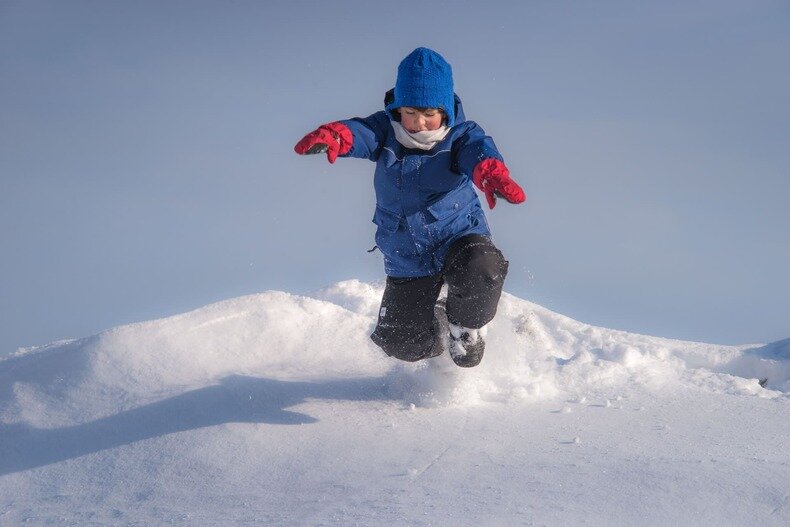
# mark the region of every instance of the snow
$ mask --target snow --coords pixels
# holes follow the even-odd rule
[[[600,524],[789,525],[790,513],[790,339],[766,345],[723,346],[672,340],[589,326],[505,293],[488,332],[486,357],[478,368],[460,369],[446,356],[411,365],[386,357],[369,341],[384,284],[351,280],[303,297],[274,291],[228,300],[172,317],[115,328],[90,337],[23,349],[0,361],[0,524],[159,525],[510,525]]]

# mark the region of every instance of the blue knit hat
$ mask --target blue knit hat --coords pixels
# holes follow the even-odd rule
[[[439,108],[443,110],[447,118],[447,126],[452,127],[455,121],[454,102],[454,92],[451,66],[440,54],[427,48],[419,47],[402,60],[399,66],[394,94],[394,101],[385,107],[391,117],[393,109],[406,106],[420,108]]]

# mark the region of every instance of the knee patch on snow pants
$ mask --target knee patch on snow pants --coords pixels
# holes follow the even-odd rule
[[[463,238],[451,246],[445,259],[444,280],[448,285],[447,314],[449,322],[463,327],[476,329],[485,325],[494,318],[509,264],[487,236],[471,235]]]
[[[434,305],[443,284],[439,275],[417,278],[398,278],[388,277],[379,313],[378,324],[370,338],[389,355],[402,360],[412,362],[428,357],[437,341],[437,334],[434,319]]]
[[[446,257],[443,272],[432,276],[416,278],[400,278],[388,277],[379,313],[378,324],[370,338],[389,355],[402,360],[413,362],[433,355],[436,346],[440,346],[434,307],[442,286],[446,282],[448,286],[447,315],[450,322],[469,328],[480,328],[493,319],[509,264],[487,236],[471,235],[460,239],[452,245]]]

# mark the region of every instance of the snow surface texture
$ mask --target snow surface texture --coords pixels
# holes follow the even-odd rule
[[[115,328],[91,337],[20,350],[0,361],[0,524],[108,525],[526,525],[539,524],[676,525],[790,525],[790,339],[764,346],[721,346],[662,339],[589,326],[505,293],[488,332],[486,354],[479,368],[458,369],[446,355],[411,365],[388,358],[369,341],[384,284],[346,281],[307,297],[272,291],[225,301],[174,317]]]

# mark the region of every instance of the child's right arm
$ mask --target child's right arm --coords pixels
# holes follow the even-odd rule
[[[389,119],[384,112],[378,112],[366,118],[356,118],[324,124],[314,131],[309,133],[297,143],[294,149],[296,153],[304,155],[309,154],[326,153],[329,162],[334,163],[337,157],[355,157],[376,160],[383,145],[389,125]]]

